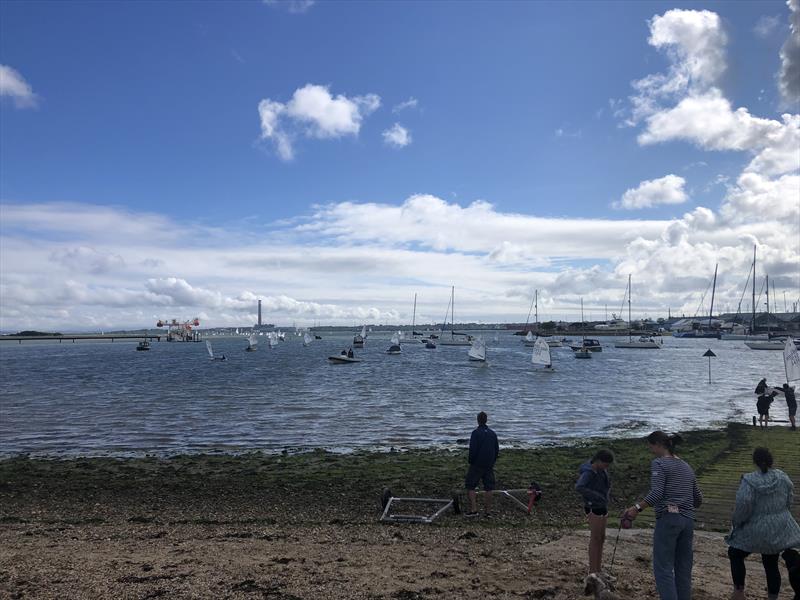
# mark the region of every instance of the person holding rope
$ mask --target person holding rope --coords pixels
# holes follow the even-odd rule
[[[640,512],[650,506],[655,507],[656,521],[653,538],[653,568],[656,587],[661,600],[692,600],[693,535],[695,511],[702,503],[702,495],[692,468],[675,454],[675,446],[682,440],[678,434],[669,435],[662,431],[655,431],[647,437],[648,448],[656,457],[651,464],[651,488],[644,500],[627,509],[621,517],[632,522]]]
[[[772,468],[773,458],[768,448],[759,447],[753,451],[753,462],[758,467],[756,471],[743,475],[737,492],[735,508],[732,517],[732,530],[725,540],[727,544],[734,590],[731,600],[745,600],[745,558],[752,553],[760,553],[767,580],[768,599],[773,600],[778,598],[781,585],[781,575],[779,569],[779,556],[781,552],[789,572],[789,579],[796,598],[800,598],[800,568],[797,552],[792,547],[800,547],[800,527],[791,514],[793,484],[788,476],[781,470]]]
[[[608,505],[610,496],[611,484],[608,469],[614,460],[613,453],[605,448],[596,452],[590,461],[580,466],[580,475],[574,489],[583,497],[585,510],[590,530],[589,551],[589,574],[602,572],[602,560],[608,514]]]

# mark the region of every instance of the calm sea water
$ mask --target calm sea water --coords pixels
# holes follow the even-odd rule
[[[545,373],[530,364],[531,349],[510,333],[481,332],[488,341],[488,367],[467,362],[467,347],[441,347],[428,351],[420,344],[405,344],[401,356],[386,355],[390,334],[372,334],[363,350],[355,350],[364,363],[331,366],[325,358],[347,346],[353,334],[328,335],[306,348],[294,337],[270,350],[263,341],[257,353],[245,353],[246,338],[211,338],[216,353],[227,354],[227,362],[211,362],[202,343],[154,343],[150,352],[136,352],[134,342],[22,343],[0,342],[0,456],[24,453],[40,456],[171,454],[193,452],[262,450],[269,452],[321,447],[335,450],[454,445],[471,433],[477,411],[485,410],[504,444],[524,445],[565,442],[589,436],[640,435],[653,429],[682,430],[707,427],[731,420],[746,422],[755,411],[753,389],[762,375],[773,385],[785,380],[781,352],[749,350],[742,342],[665,338],[663,350],[613,349],[614,338],[601,338],[605,349],[590,360],[576,360],[568,348],[552,348],[555,373]],[[710,347],[718,356],[712,360],[712,385],[708,384],[708,360],[701,355]],[[785,419],[786,405],[779,396],[773,413]]]

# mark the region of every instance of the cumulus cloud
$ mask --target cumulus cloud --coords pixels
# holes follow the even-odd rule
[[[725,52],[727,37],[718,14],[708,11],[701,11],[674,9],[650,19],[650,35],[648,42],[653,46],[664,51],[670,62],[668,72],[651,74],[633,83],[636,94],[630,97],[631,109],[625,124],[633,126],[659,110],[663,102],[685,93],[703,93],[716,85],[726,69]]]
[[[10,66],[0,64],[0,97],[9,97],[17,108],[31,108],[36,106],[38,99],[31,87],[21,74]]]
[[[348,97],[341,94],[333,96],[327,86],[308,84],[297,89],[287,103],[266,99],[261,100],[258,106],[261,128],[261,140],[271,139],[275,144],[277,153],[282,160],[290,160],[294,157],[293,140],[299,135],[312,138],[323,139],[339,138],[347,135],[358,136],[363,120],[381,105],[380,96],[371,93],[361,96]]]
[[[788,102],[800,102],[800,0],[788,0],[787,5],[790,11],[790,34],[780,51],[781,67],[779,74],[779,88],[784,99]]]
[[[620,201],[613,203],[614,208],[631,209],[637,209],[646,208],[662,204],[679,204],[685,202],[688,198],[684,188],[686,182],[684,178],[670,174],[661,178],[642,181],[637,188],[628,189],[623,195]]]
[[[411,144],[412,138],[409,130],[398,123],[396,123],[390,128],[383,131],[382,136],[386,145],[397,148],[401,148]]]
[[[630,272],[648,280],[649,298],[672,303],[683,290],[687,297],[676,307],[691,314],[715,264],[719,262],[722,281],[718,282],[717,293],[724,303],[732,303],[741,292],[742,282],[730,277],[729,273],[747,274],[754,244],[758,247],[761,273],[767,272],[777,285],[796,292],[800,285],[797,266],[800,262],[800,247],[796,230],[800,214],[800,114],[783,114],[779,120],[754,116],[745,106],[734,109],[717,84],[726,66],[724,59],[725,36],[717,17],[706,11],[669,11],[662,16],[651,19],[651,45],[665,52],[671,64],[667,74],[649,75],[634,83],[635,95],[631,97],[629,125],[644,124],[637,141],[646,149],[649,145],[677,141],[688,142],[706,151],[742,152],[743,168],[735,182],[726,184],[726,193],[718,210],[699,206],[667,225],[659,236],[643,236],[627,244],[624,254],[614,261],[614,272],[619,275]],[[701,30],[709,33],[708,41],[697,38]],[[796,10],[796,0],[789,4]]]
[[[395,105],[392,109],[392,113],[398,113],[404,110],[409,109],[413,109],[417,108],[418,104],[418,100],[412,96],[406,100]]]

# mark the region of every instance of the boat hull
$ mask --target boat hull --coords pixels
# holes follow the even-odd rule
[[[342,364],[355,363],[362,362],[363,359],[353,357],[341,356],[342,355],[337,356],[329,356],[328,359],[332,364]]]
[[[771,350],[782,351],[785,346],[785,342],[763,341],[746,341],[745,345],[754,350]]]
[[[656,342],[623,342],[614,344],[615,348],[642,349],[658,349],[662,347]]]

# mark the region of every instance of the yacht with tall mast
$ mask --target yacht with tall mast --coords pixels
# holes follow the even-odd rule
[[[627,342],[619,342],[614,344],[615,348],[650,349],[660,349],[662,345],[655,341],[652,336],[640,335],[637,340],[633,340],[632,333],[631,297],[632,296],[631,277],[629,273],[628,283],[626,293],[628,304],[628,311],[629,315],[628,322],[628,336],[629,338]]]

